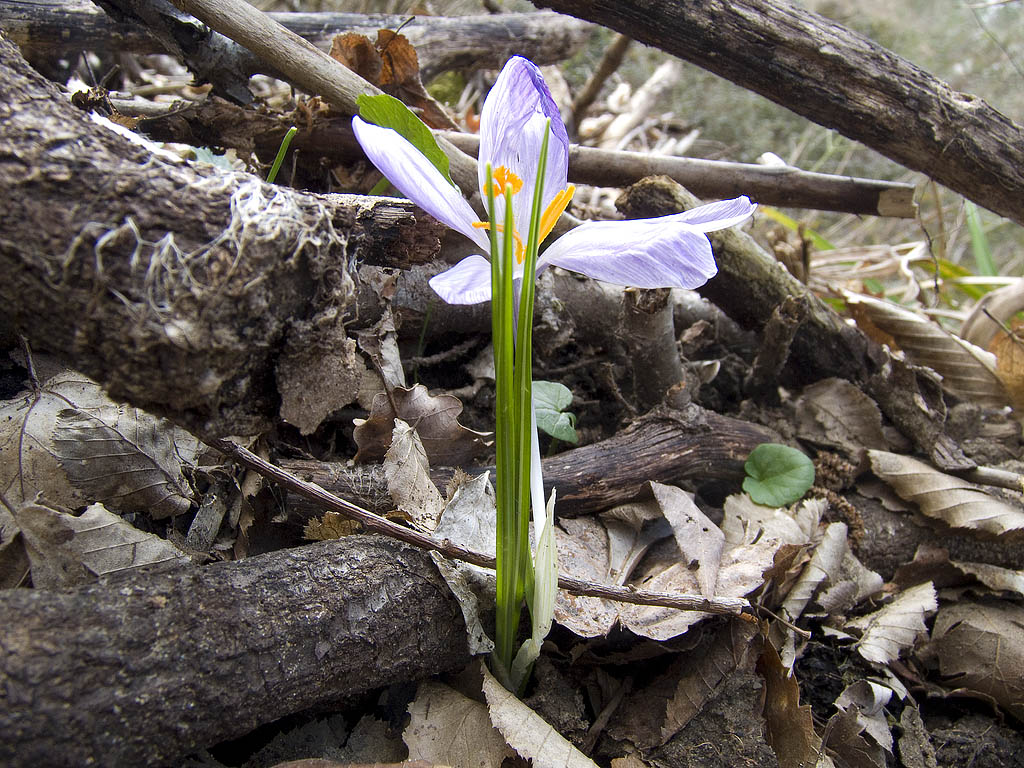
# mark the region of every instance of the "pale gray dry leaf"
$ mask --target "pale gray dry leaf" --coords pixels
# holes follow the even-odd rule
[[[1008,396],[996,373],[996,362],[993,354],[945,331],[936,323],[890,302],[866,296],[845,292],[845,299],[850,306],[864,311],[873,324],[893,337],[912,363],[931,368],[943,377],[943,384],[963,399],[984,406],[999,408],[1009,404]]]
[[[496,545],[496,517],[494,491],[489,481],[489,472],[473,478],[464,477],[442,512],[440,520],[433,533],[436,538],[449,540],[462,546],[494,557]],[[492,609],[495,598],[495,572],[468,563],[449,560],[434,551],[431,555],[459,603],[467,626],[467,640],[471,654],[485,654],[493,650],[494,644],[485,631],[482,616]]]
[[[170,542],[135,528],[99,504],[92,504],[78,517],[38,504],[27,503],[16,510],[15,518],[24,538],[31,563],[33,584],[36,588],[55,589],[90,582],[101,576],[130,571],[144,566],[161,565],[175,567],[189,564],[191,559]]]
[[[927,631],[924,619],[937,608],[936,593],[930,581],[902,591],[892,602],[875,612],[849,621],[846,627],[863,630],[863,635],[857,645],[858,652],[868,661],[885,664],[896,659],[905,651],[910,649]]]
[[[1024,597],[1024,571],[1010,569],[983,563],[956,561],[950,561],[951,565],[968,575],[973,577],[990,589],[998,591],[1014,592]]]
[[[512,693],[503,687],[488,671],[485,664],[481,662],[484,679],[483,686],[491,722],[520,757],[532,760],[533,768],[597,768],[596,764],[576,748],[551,726]]]
[[[40,494],[50,503],[69,508],[81,507],[90,500],[82,491],[71,484],[53,452],[52,435],[59,411],[69,407],[88,409],[116,406],[96,383],[74,372],[64,371],[53,376],[43,383],[37,399],[34,393],[25,391],[0,406],[0,454],[6,459],[0,463],[0,491],[13,507],[32,501]]]
[[[631,692],[616,711],[608,728],[609,735],[620,741],[628,740],[642,750],[647,750],[664,744],[687,725],[718,692],[718,687],[722,681],[740,667],[754,667],[750,656],[761,644],[752,642],[758,631],[756,627],[742,622],[729,622],[691,653],[681,654],[647,686]]]
[[[462,403],[456,397],[444,394],[432,397],[423,385],[418,384],[410,389],[398,387],[391,391],[391,400],[386,393],[378,393],[374,398],[370,416],[365,420],[355,420],[354,439],[359,449],[355,457],[356,461],[373,462],[382,460],[391,442],[394,418],[400,418],[416,429],[432,466],[465,466],[487,449],[490,433],[476,432],[460,425],[457,420],[463,409]]]
[[[302,435],[312,434],[328,415],[357,400],[367,368],[357,351],[355,341],[346,335],[344,329],[339,329],[334,343],[293,348],[279,359],[276,368],[277,387],[281,397],[279,414],[283,420],[297,427]]]
[[[591,517],[585,517],[558,519],[555,529],[560,573],[593,582],[606,583],[610,576],[608,533],[600,522]],[[573,595],[560,589],[556,596],[555,611],[555,620],[581,637],[603,637],[611,630],[618,618],[618,605],[598,598]]]
[[[937,768],[936,752],[931,742],[930,735],[924,724],[917,706],[908,704],[903,710],[900,720],[900,727],[901,735],[898,741],[898,747],[900,763],[905,768]]]
[[[855,682],[848,686],[835,701],[835,706],[841,711],[856,711],[858,723],[874,740],[878,745],[891,754],[893,750],[893,740],[886,716],[885,708],[892,696],[892,690],[885,686],[863,679]]]
[[[960,328],[960,336],[967,341],[979,347],[987,349],[995,335],[1002,332],[1001,324],[1010,325],[1013,317],[1024,308],[1024,278],[1018,278],[1014,282],[991,291],[978,300]]]
[[[942,607],[937,616],[932,633],[932,643],[938,655],[940,671],[944,679],[943,684],[951,688],[964,688],[981,693],[992,698],[1019,720],[1024,720],[1024,608],[1006,601],[998,605],[964,602]]]
[[[444,684],[427,680],[419,684],[416,696],[407,709],[411,719],[403,732],[403,739],[409,749],[408,760],[422,760],[438,765],[463,766],[467,768],[499,768],[506,757],[512,758],[513,754],[500,733],[492,725],[485,705],[467,697]]]
[[[667,520],[660,517],[648,524],[638,528],[613,514],[618,508],[598,514],[599,521],[605,526],[608,538],[608,570],[607,577],[611,583],[621,587],[629,579],[637,565],[654,544],[672,535],[672,529]]]
[[[407,514],[416,526],[423,531],[432,532],[439,522],[444,500],[430,478],[428,461],[421,442],[415,430],[402,420],[396,418],[391,445],[384,458],[383,467],[389,494],[399,510]]]
[[[187,512],[194,499],[194,493],[184,474],[184,467],[193,465],[201,445],[194,437],[164,419],[159,419],[136,408],[119,406],[112,408],[108,407],[88,412],[75,408],[66,408],[59,412],[53,434],[54,451],[69,479],[91,499],[101,502],[120,512],[145,512],[155,520]]]
[[[0,590],[16,588],[26,583],[30,568],[30,563],[23,538],[11,512],[0,503]]]
[[[998,535],[1024,528],[1024,511],[987,492],[981,487],[936,470],[927,464],[907,456],[879,451],[868,451],[874,473],[891,486],[902,499],[916,503],[923,514],[940,520],[954,528],[972,529]]]
[[[789,621],[794,621],[799,618],[819,587],[827,581],[835,582],[844,555],[847,550],[847,526],[842,523],[832,523],[826,528],[822,538],[800,576],[787,595],[781,607],[781,615]]]
[[[674,537],[688,568],[694,570],[701,594],[709,598],[714,597],[724,545],[724,534],[696,505],[690,495],[676,487],[650,482],[650,487],[663,515],[672,527]]]
[[[819,381],[805,388],[795,404],[799,435],[803,439],[839,450],[847,457],[860,457],[867,448],[887,450],[891,448],[883,433],[881,413],[876,403],[858,387],[845,379],[832,378]]]

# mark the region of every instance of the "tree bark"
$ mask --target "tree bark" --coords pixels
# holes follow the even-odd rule
[[[977,97],[954,91],[950,86],[874,42],[816,14],[777,0],[598,0],[536,0],[534,4],[593,21],[685,59],[863,144],[912,169],[922,172],[985,207],[1024,225],[1024,129]]]
[[[317,196],[265,184],[256,177],[162,159],[95,124],[25,63],[14,46],[0,35],[0,195],[0,300],[0,318],[39,348],[51,350],[108,389],[112,396],[170,417],[203,435],[254,434],[270,426],[278,409],[277,364],[282,357],[317,344],[317,333],[344,337],[342,321],[353,300],[355,262],[405,264],[428,260],[437,254],[442,226],[404,201],[341,195]]]
[[[7,766],[170,765],[193,751],[242,735],[263,723],[399,681],[411,680],[464,666],[469,660],[461,611],[427,553],[380,537],[351,537],[242,560],[162,574],[138,574],[70,591],[10,590],[0,592],[0,718],[0,762]]]

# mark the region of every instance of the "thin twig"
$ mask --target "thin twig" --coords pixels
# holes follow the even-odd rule
[[[293,474],[264,460],[250,451],[227,440],[219,439],[208,444],[241,464],[291,491],[342,515],[360,522],[370,531],[386,535],[422,549],[439,552],[447,557],[493,570],[496,564],[494,558],[459,546],[448,540],[439,540],[392,522],[330,493],[316,484],[306,482]],[[649,605],[716,614],[752,617],[753,609],[746,599],[653,592],[607,585],[559,575],[558,586],[573,594],[607,599],[625,603]]]
[[[619,34],[605,51],[597,67],[573,102],[571,108],[573,129],[578,132],[579,123],[588,108],[594,101],[607,79],[618,69],[631,42],[628,36]]]

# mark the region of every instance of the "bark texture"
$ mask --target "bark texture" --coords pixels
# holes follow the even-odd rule
[[[12,44],[0,36],[0,194],[0,272],[0,318],[39,348],[51,350],[108,389],[111,395],[172,418],[206,435],[251,434],[267,429],[279,407],[278,361],[316,346],[323,337],[336,344],[353,295],[355,262],[401,265],[427,260],[438,252],[441,226],[406,202],[353,196],[315,196],[265,184],[256,177],[162,159],[97,125],[26,64]]]
[[[14,590],[0,592],[0,739],[0,762],[6,766],[171,765],[193,751],[244,734],[260,724],[398,681],[415,679],[463,666],[469,661],[461,611],[427,554],[383,538],[353,537],[242,560],[162,574],[135,575],[65,592]]]
[[[955,91],[950,86],[878,44],[823,17],[780,0],[534,0],[536,4],[604,25],[700,66],[820,124],[859,141],[907,167],[922,172],[985,207],[1024,225],[1024,129],[977,97]]]

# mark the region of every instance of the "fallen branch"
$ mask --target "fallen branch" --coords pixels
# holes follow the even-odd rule
[[[906,183],[882,181],[809,172],[788,166],[777,167],[609,150],[573,145],[570,150],[569,178],[572,182],[610,187],[625,187],[645,177],[659,175],[669,176],[703,199],[726,199],[745,194],[757,202],[773,205],[873,215],[912,218],[917,214],[913,199],[916,186]],[[470,134],[441,132],[451,143],[474,157],[478,151],[480,137]]]
[[[259,725],[315,707],[338,705],[338,700],[388,685],[463,667],[469,659],[461,610],[427,554],[386,539],[357,536],[225,563],[159,574],[136,574],[69,591],[9,590],[0,592],[0,732],[0,763],[6,766],[175,765],[188,753],[243,735]]]
[[[264,460],[246,449],[225,439],[211,443],[214,448],[290,491],[311,501],[323,509],[332,511],[359,522],[369,531],[386,535],[421,549],[438,552],[447,557],[494,570],[496,563],[494,558],[465,548],[446,540],[438,540],[417,531],[401,526],[328,492],[324,489]],[[558,581],[559,587],[573,594],[603,598],[626,603],[658,606],[723,615],[739,615],[753,611],[749,602],[743,599],[653,592],[597,583],[560,575]]]
[[[530,58],[540,65],[553,64],[571,57],[584,43],[591,29],[589,24],[551,12],[450,17],[421,15],[410,16],[324,12],[268,13],[269,17],[323,50],[329,50],[334,36],[348,31],[374,38],[378,29],[399,29],[416,48],[423,82],[452,69],[498,69],[513,52]],[[68,3],[43,0],[0,0],[0,24],[30,60],[76,57],[81,51],[110,51],[149,54],[166,52],[147,27],[126,19],[117,22],[90,2]],[[204,49],[214,46],[229,59],[220,63],[243,76],[260,73],[274,75],[274,71],[247,49],[234,43],[229,46],[218,45],[212,32],[204,39],[202,29],[194,30],[199,39],[194,40],[185,61],[204,55]]]
[[[708,3],[673,0],[535,0],[535,4],[593,21],[696,64],[864,144],[911,169],[920,171],[989,209],[1024,225],[1024,129],[977,97],[954,91],[950,86],[874,42],[816,14],[779,0],[736,0]]]

